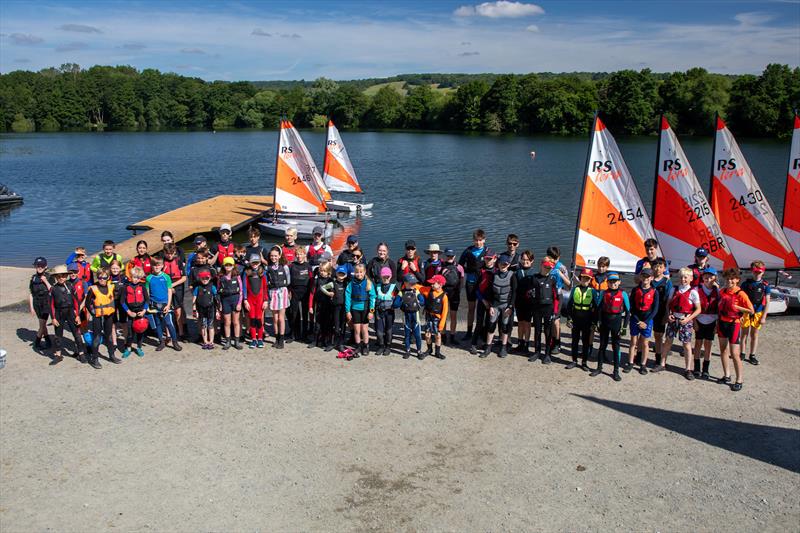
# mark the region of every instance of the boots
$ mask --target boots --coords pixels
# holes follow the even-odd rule
[[[175,351],[181,351],[182,349],[182,348],[177,339],[173,339],[172,346]]]
[[[436,346],[434,356],[439,359],[442,360],[446,359],[445,358],[445,356],[441,351],[441,346]]]
[[[89,365],[91,366],[95,369],[101,369],[102,367],[97,356],[96,355],[92,355],[89,361]]]
[[[109,353],[109,361],[114,364],[118,364],[122,363],[122,360],[116,357],[115,354],[115,350],[112,348]]]
[[[166,344],[164,339],[163,338],[159,341],[159,345],[156,347],[155,351],[158,352],[162,351],[165,348]]]
[[[508,355],[508,353],[506,344],[502,344],[498,355],[499,358],[506,358]]]
[[[221,342],[222,348],[222,350],[229,350],[231,346],[230,347],[231,342],[229,338],[225,337],[223,337]]]
[[[708,380],[710,376],[709,375],[710,360],[704,360],[702,363],[702,369],[701,378],[704,380]]]
[[[695,357],[694,362],[694,368],[693,372],[696,379],[701,377],[701,359]]]
[[[277,349],[282,349],[284,348],[284,344],[283,335],[281,334],[277,334],[276,336],[276,340],[273,346]]]

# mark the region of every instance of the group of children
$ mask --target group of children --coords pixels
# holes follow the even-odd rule
[[[109,362],[120,363],[115,351],[121,350],[123,359],[134,353],[142,358],[144,333],[151,329],[158,340],[157,352],[169,344],[179,352],[187,333],[184,305],[188,291],[202,349],[213,350],[218,327],[223,350],[243,348],[246,335],[251,349],[264,348],[266,313],[271,314],[275,348],[282,349],[285,342],[301,341],[350,359],[370,353],[370,324],[375,332],[374,353],[390,355],[396,311],[403,315],[403,358],[432,356],[443,359],[442,344],[454,345],[458,311],[463,287],[468,303],[466,339],[470,353],[486,359],[499,335],[498,357],[507,358],[515,317],[518,324],[516,352],[548,365],[560,350],[560,316],[565,316],[572,331],[571,368],[587,369],[596,332],[600,337],[594,376],[601,374],[610,342],[614,380],[621,381],[620,371],[648,373],[649,339],[654,336],[655,372],[664,371],[675,338],[683,346],[685,378],[709,378],[711,347],[715,332],[719,338],[724,383],[731,383],[729,357],[737,374],[732,390],[742,389],[741,344],[749,340],[749,362],[757,365],[758,332],[766,319],[770,287],[763,279],[764,263],[752,263],[753,277],[739,287],[740,273],[735,267],[722,272],[725,287],[719,287],[716,270],[708,264],[708,250],[697,248],[695,264],[678,270],[679,284],[673,288],[665,259],[656,256],[658,245],[652,238],[645,242],[646,255],[636,266],[636,286],[628,293],[622,291],[620,275],[611,271],[609,258],[600,257],[596,270],[581,269],[573,279],[560,260],[560,250],[553,245],[537,266],[532,250],[519,251],[519,237],[508,234],[505,250],[499,254],[488,248],[483,230],[473,232],[473,243],[460,254],[431,243],[422,259],[413,240],[406,241],[404,255],[396,261],[389,258],[388,244],[378,244],[376,256],[366,264],[357,236],[349,236],[346,247],[335,260],[318,227],[309,246],[296,245],[296,231],[288,230],[284,244],[264,248],[257,228],[248,230],[248,245],[233,243],[231,227],[224,223],[219,229],[219,241],[211,245],[203,235],[195,238],[195,250],[186,256],[167,231],[162,234],[162,252],[151,256],[146,241],[137,242],[137,255],[125,263],[110,240],[89,264],[85,249],[79,248],[48,276],[46,258],[36,258],[30,285],[30,310],[39,320],[35,348],[53,350],[53,364],[62,361],[64,328],[74,336],[77,358],[99,369],[99,345],[106,344]],[[630,325],[631,343],[626,363],[622,361],[620,342]],[[50,316],[55,330],[54,347],[46,330]]]

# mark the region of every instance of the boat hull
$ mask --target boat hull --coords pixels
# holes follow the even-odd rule
[[[321,226],[318,221],[299,219],[282,219],[280,218],[276,220],[270,219],[263,220],[258,224],[261,231],[274,236],[283,237],[287,229],[292,228],[296,229],[298,233],[298,238],[309,239],[313,238],[313,228]],[[333,226],[330,224],[322,224],[325,234],[322,236],[326,238],[331,236],[333,232]]]
[[[351,213],[366,211],[370,210],[375,205],[372,203],[365,203],[365,204],[340,200],[332,200],[325,202],[330,211],[337,211]]]

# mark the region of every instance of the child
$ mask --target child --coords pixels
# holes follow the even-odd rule
[[[222,349],[227,350],[232,346],[239,350],[243,349],[239,341],[239,335],[241,330],[240,317],[243,301],[241,282],[233,256],[223,258],[222,266],[223,270],[218,281],[218,291],[223,320],[223,330]]]
[[[542,354],[542,334],[545,338],[544,351],[542,364],[550,364],[553,344],[551,338],[554,330],[552,324],[558,297],[555,279],[551,273],[555,265],[550,256],[546,256],[541,262],[539,273],[534,275],[531,297],[533,311],[532,315],[534,334],[534,351],[528,358],[528,362],[535,362]]]
[[[743,384],[743,368],[740,356],[741,318],[744,313],[755,315],[753,306],[745,292],[738,287],[741,276],[738,268],[729,268],[722,273],[726,281],[726,287],[720,291],[720,299],[718,307],[719,322],[717,331],[719,338],[720,356],[723,368],[723,376],[718,382],[725,384],[730,384],[730,373],[728,357],[732,357],[737,380],[731,386],[731,391],[741,391]]]
[[[82,330],[88,323],[88,319],[86,316],[85,303],[86,295],[88,291],[88,283],[79,277],[80,267],[77,263],[73,262],[67,266],[69,275],[66,284],[73,293],[76,303],[76,319],[79,326]]]
[[[375,306],[376,355],[382,355],[386,356],[390,354],[391,348],[392,331],[395,318],[393,303],[397,293],[397,284],[391,281],[393,274],[392,268],[385,266],[381,268],[379,277],[380,281],[375,284],[376,301]]]
[[[226,257],[234,257],[236,245],[231,241],[232,230],[230,224],[224,223],[220,227],[218,231],[220,239],[213,249],[213,262],[222,270],[224,266],[223,263]]]
[[[661,354],[663,347],[663,337],[666,326],[666,313],[668,305],[668,295],[673,291],[673,285],[668,275],[664,275],[667,267],[666,262],[663,258],[659,257],[652,262],[652,270],[654,274],[652,285],[658,294],[658,305],[653,321],[654,348],[655,366],[661,365]]]
[[[518,344],[515,350],[516,352],[524,355],[529,353],[529,343],[531,335],[531,324],[533,313],[533,303],[532,296],[536,271],[533,269],[534,255],[533,251],[529,250],[525,250],[520,254],[519,265],[515,275],[517,279],[515,300],[514,307],[516,316],[518,323]]]
[[[647,374],[647,365],[649,345],[648,340],[652,336],[653,320],[659,307],[659,293],[652,287],[653,273],[652,268],[646,267],[639,271],[639,285],[632,290],[629,297],[631,315],[630,326],[631,338],[628,362],[622,370],[626,373],[631,371],[638,351],[642,353],[639,371],[641,375]]]
[[[759,364],[756,354],[758,343],[759,331],[767,319],[771,288],[768,282],[763,279],[765,271],[765,262],[757,260],[751,263],[752,277],[741,284],[741,288],[748,297],[754,309],[754,315],[745,314],[742,318],[742,360],[746,360],[744,356],[749,346],[749,363],[753,365]]]
[[[718,316],[719,290],[716,283],[717,277],[716,269],[710,266],[705,268],[702,275],[703,283],[696,289],[699,297],[701,310],[696,319],[697,330],[695,335],[696,339],[694,348],[695,360],[694,377],[700,377],[705,380],[709,379],[709,372],[711,353],[711,348],[717,323]],[[700,357],[703,353],[702,372],[698,375],[700,368]]]
[[[318,327],[315,337],[309,347],[320,347],[324,345],[324,349],[327,353],[333,349],[333,283],[331,279],[332,267],[330,261],[318,266],[309,296],[309,314],[316,317],[315,322]]]
[[[560,305],[561,289],[565,286],[568,290],[571,286],[571,282],[568,269],[560,261],[560,249],[556,246],[550,246],[547,250],[547,256],[549,256],[554,264],[550,272],[550,276],[554,279],[556,291],[556,300],[554,306],[554,312],[552,322],[552,341],[553,345],[551,353],[558,354],[560,351],[561,342],[560,337]]]
[[[491,294],[495,265],[497,256],[492,250],[485,250],[483,257],[483,266],[478,272],[475,287],[471,290],[475,303],[475,325],[471,340],[470,354],[477,354],[479,342],[485,341],[485,334],[488,328],[489,307],[491,306]],[[479,358],[487,358],[491,350],[491,346],[484,346]]]
[[[54,270],[55,283],[50,290],[50,309],[52,316],[52,322],[55,329],[55,349],[52,364],[56,364],[62,361],[63,334],[65,326],[73,336],[76,347],[76,355],[82,363],[86,363],[85,354],[85,345],[79,328],[77,324],[77,315],[78,303],[71,288],[66,283],[69,274],[65,266],[59,265]]]
[[[115,243],[111,240],[106,240],[103,244],[102,252],[96,256],[94,258],[90,267],[91,270],[94,274],[96,278],[99,269],[109,269],[112,261],[117,260],[121,265],[123,262],[121,255],[115,253]]]
[[[131,271],[134,267],[138,267],[142,269],[145,276],[150,274],[152,272],[151,257],[148,253],[148,246],[147,242],[143,240],[139,240],[136,245],[137,255],[126,264],[125,275],[129,280],[131,277]]]
[[[99,356],[99,345],[103,336],[108,352],[108,360],[116,365],[123,361],[115,357],[116,348],[113,338],[115,307],[115,288],[114,283],[110,281],[110,273],[106,268],[101,268],[96,271],[96,284],[91,286],[87,298],[87,306],[90,310],[92,318],[92,340],[90,365],[96,369],[100,369]]]
[[[403,280],[403,286],[399,294],[395,299],[395,307],[399,307],[404,314],[404,345],[405,351],[403,355],[403,359],[408,359],[411,354],[411,339],[413,335],[416,345],[416,355],[419,359],[421,355],[422,341],[419,316],[420,310],[424,308],[425,301],[418,288],[417,279],[413,274],[408,274]]]
[[[216,268],[211,265],[211,254],[206,250],[200,250],[193,255],[192,260],[192,265],[188,270],[188,281],[189,285],[192,289],[200,284],[199,274],[202,272],[209,272],[212,284],[216,285],[218,274]]]
[[[124,347],[128,331],[128,316],[124,311],[121,304],[122,292],[124,286],[127,282],[127,278],[122,274],[122,265],[118,260],[113,260],[109,268],[110,276],[110,280],[114,285],[114,293],[115,311],[113,319],[114,325],[112,329],[112,340],[115,346],[119,346],[117,334],[118,329],[121,330],[123,343]]]
[[[424,263],[423,270],[423,276],[425,280],[431,279],[435,275],[440,274],[442,267],[442,262],[440,258],[441,250],[438,244],[434,243],[429,245],[425,252],[429,257]]]
[[[667,360],[672,344],[672,339],[677,338],[683,345],[685,364],[685,370],[684,374],[687,380],[694,380],[692,348],[693,320],[701,311],[700,297],[691,285],[692,279],[692,270],[685,267],[679,270],[680,285],[673,290],[669,298],[667,315],[666,340],[663,344],[662,352],[661,365],[654,367],[653,371],[657,372],[665,369]]]
[[[132,269],[130,281],[126,283],[122,291],[121,303],[123,311],[130,321],[132,325],[136,319],[145,317],[148,311],[150,298],[146,285],[143,280],[146,278],[143,268],[137,266]],[[144,332],[137,332],[131,327],[125,341],[125,348],[122,355],[123,359],[129,358],[134,340],[137,346],[135,350],[138,357],[144,357],[143,345]]]
[[[247,258],[246,247],[242,244],[236,244],[234,247],[234,257],[233,257],[238,274],[240,277],[244,272],[245,268],[247,264]]]
[[[249,243],[246,247],[246,253],[249,262],[253,255],[258,255],[262,264],[266,265],[268,252],[262,245],[260,240],[261,234],[258,228],[251,226],[248,230],[248,239]]]
[[[171,285],[173,293],[172,300],[174,302],[175,324],[177,328],[177,332],[181,340],[185,340],[186,336],[186,321],[184,309],[185,292],[188,277],[185,271],[185,265],[177,247],[174,243],[168,243],[164,245],[162,257],[163,272],[170,278]],[[151,260],[151,264],[155,263]]]
[[[449,335],[443,334],[443,342],[451,345],[455,345],[455,335],[457,324],[458,311],[460,303],[461,289],[464,277],[464,272],[463,267],[455,262],[455,251],[451,248],[445,249],[445,260],[442,266],[440,273],[445,279],[445,283],[443,287],[448,300],[449,314]]]
[[[310,265],[315,269],[320,263],[322,256],[326,253],[331,256],[333,255],[332,249],[323,241],[324,229],[320,226],[315,226],[312,231],[312,243],[306,247],[306,254]]]
[[[518,251],[519,247],[519,237],[515,234],[508,234],[506,240],[507,250],[505,253],[509,256],[510,260],[510,264],[509,268],[512,272],[516,272],[519,267],[519,263],[521,255]]]
[[[345,295],[348,283],[347,269],[343,264],[336,267],[332,288],[332,321],[336,347],[339,352],[343,351],[346,337],[346,326],[347,324],[345,302]],[[358,350],[356,350],[355,358],[360,355]]]
[[[420,288],[420,292],[424,298],[424,303],[426,327],[425,339],[427,346],[427,352],[419,355],[419,359],[423,359],[428,355],[432,355],[441,360],[445,360],[445,355],[441,353],[442,335],[448,315],[448,299],[446,294],[443,289],[445,283],[445,279],[441,274],[436,274],[426,281],[429,286]],[[435,353],[433,348],[435,343]]]
[[[291,275],[285,259],[281,254],[280,248],[276,246],[271,249],[268,255],[268,263],[266,270],[268,281],[268,288],[269,308],[271,311],[273,322],[273,326],[276,340],[273,346],[277,349],[283,349],[286,324],[286,310],[289,306],[289,286],[291,282]]]
[[[281,247],[281,252],[287,263],[291,263],[295,260],[297,232],[297,228],[291,227],[285,230],[285,243]]]
[[[150,297],[149,307],[151,311],[151,325],[156,331],[159,343],[155,351],[162,351],[166,345],[164,337],[165,326],[172,340],[172,346],[175,351],[183,350],[179,343],[174,324],[172,309],[175,296],[170,276],[163,272],[164,261],[159,258],[152,258],[152,273],[146,277],[146,288]],[[175,302],[181,307],[182,302]]]
[[[476,291],[480,272],[483,265],[483,259],[487,252],[485,231],[478,229],[473,232],[473,243],[463,251],[459,259],[458,264],[463,268],[465,275],[465,288],[468,305],[467,330],[464,336],[464,340],[470,340],[473,336],[473,325],[477,308],[476,301]]]
[[[189,276],[191,268],[195,266],[195,262],[198,255],[208,253],[207,260],[204,264],[208,264],[214,260],[208,246],[208,242],[205,236],[201,235],[197,235],[193,241],[196,249],[186,257],[186,272]]]
[[[72,263],[76,263],[78,267],[78,277],[89,285],[92,281],[92,272],[89,264],[86,260],[86,251],[84,247],[76,247],[74,252],[69,256],[65,262],[68,265]]]
[[[345,307],[348,322],[353,325],[355,335],[356,349],[362,355],[366,356],[369,352],[369,324],[374,318],[376,294],[372,282],[366,278],[366,266],[362,263],[357,263],[352,278],[345,291]]]
[[[38,350],[49,349],[52,345],[47,330],[47,321],[50,315],[50,307],[49,303],[50,297],[51,284],[46,275],[47,261],[45,257],[37,257],[33,263],[35,271],[30,280],[29,285],[29,306],[31,314],[38,320],[38,326],[36,338],[33,344],[34,350]]]
[[[607,277],[609,288],[601,293],[599,300],[599,327],[600,341],[598,355],[598,364],[597,369],[591,372],[590,376],[594,377],[601,374],[607,348],[610,336],[612,346],[614,367],[613,378],[617,382],[621,381],[619,369],[621,355],[620,350],[620,337],[627,326],[629,315],[630,306],[627,294],[620,289],[620,276],[615,272],[610,272]]]
[[[567,365],[567,370],[577,367],[579,342],[583,344],[581,370],[589,371],[588,359],[592,344],[592,329],[597,313],[597,298],[594,290],[590,285],[593,278],[593,273],[591,269],[585,268],[579,274],[579,285],[574,287],[571,291],[564,309],[564,314],[568,319],[568,325],[571,329],[572,338],[571,345],[572,362]]]
[[[513,306],[516,289],[517,278],[510,269],[511,257],[505,253],[500,255],[497,261],[498,267],[492,278],[491,303],[489,310],[487,334],[485,353],[490,350],[493,342],[495,327],[499,329],[501,345],[498,357],[505,358],[508,354],[507,347],[508,337],[512,326]]]
[[[251,342],[249,348],[264,348],[264,315],[268,305],[267,280],[263,267],[260,254],[251,254],[248,264],[243,275],[243,297],[244,307],[249,317],[249,327]]]
[[[600,256],[597,261],[597,269],[591,282],[591,286],[595,290],[596,300],[595,305],[599,308],[601,303],[600,300],[602,293],[608,289],[608,277],[610,265],[610,259],[605,256]],[[597,321],[592,326],[592,332],[591,337],[594,340],[597,329]],[[591,347],[590,349],[590,356],[591,354]]]
[[[214,336],[215,332],[214,321],[218,306],[218,293],[215,285],[211,283],[211,273],[207,270],[203,270],[198,274],[199,284],[194,287],[192,300],[193,314],[198,323],[202,341],[202,349],[207,350],[214,350]]]
[[[695,250],[695,262],[687,267],[692,271],[692,281],[691,283],[692,287],[698,287],[702,282],[702,271],[709,266],[709,262],[708,258],[709,252],[705,247],[701,246]]]

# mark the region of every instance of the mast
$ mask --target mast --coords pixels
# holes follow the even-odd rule
[[[583,175],[581,181],[582,184],[580,194],[579,207],[575,227],[573,246],[573,253],[572,257],[571,270],[574,270],[576,264],[577,254],[577,248],[580,225],[580,221],[582,216],[583,203],[586,185],[586,181],[588,178],[588,168],[594,141],[595,130],[599,111],[595,110],[592,123],[589,134],[590,138],[590,142],[588,148],[584,167],[583,168]]]
[[[659,184],[658,177],[659,179],[659,171],[660,155],[661,139],[664,129],[664,116],[662,112],[657,128],[658,135],[657,136],[657,149],[655,163],[655,168],[653,189],[652,198],[651,223],[655,230],[655,226],[657,201],[657,188]]]

